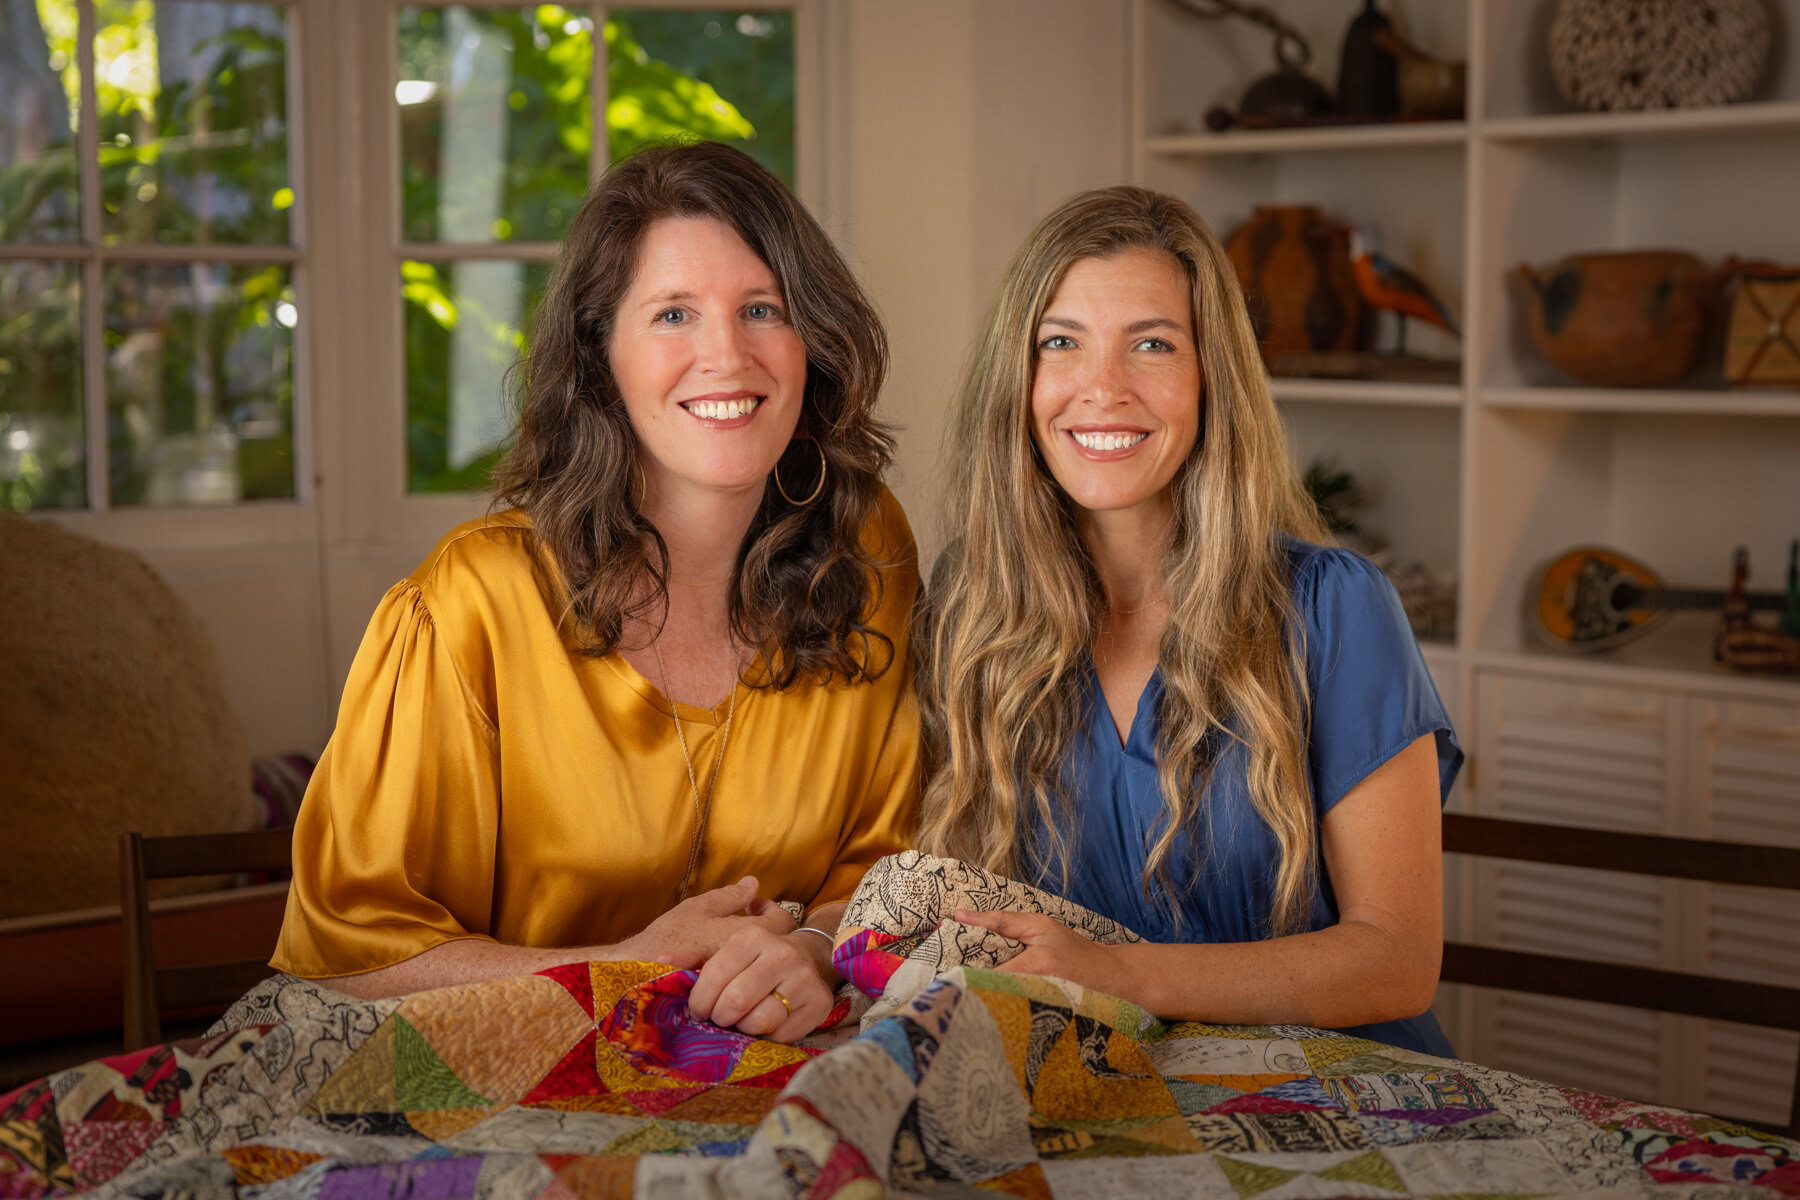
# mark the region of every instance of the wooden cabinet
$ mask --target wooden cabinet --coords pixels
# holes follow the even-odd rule
[[[1462,725],[1478,764],[1478,785],[1458,798],[1464,811],[1556,824],[1800,846],[1800,706],[1699,696],[1679,689],[1616,688],[1534,674],[1478,669],[1476,719]],[[1514,949],[1619,962],[1800,986],[1800,895],[1761,888],[1718,886],[1531,864],[1453,860],[1456,903],[1446,907],[1446,926],[1456,938]],[[1779,1122],[1787,1111],[1800,1035],[1574,1002],[1446,987],[1437,1009],[1460,1053],[1472,1059],[1575,1087]]]
[[[1553,0],[1383,0],[1406,36],[1430,54],[1469,60],[1468,114],[1464,121],[1270,131],[1206,132],[1205,109],[1235,103],[1248,82],[1273,67],[1270,35],[1244,21],[1196,19],[1166,0],[1133,0],[1131,162],[1137,181],[1187,198],[1223,238],[1263,203],[1305,203],[1379,235],[1384,249],[1444,297],[1465,331],[1461,340],[1414,324],[1409,349],[1461,360],[1460,375],[1443,385],[1283,378],[1272,381],[1300,461],[1332,454],[1371,491],[1364,527],[1458,584],[1457,623],[1426,644],[1426,657],[1472,760],[1449,803],[1464,811],[1620,829],[1800,844],[1800,682],[1735,674],[1710,662],[1711,615],[1677,614],[1653,635],[1608,654],[1568,658],[1536,641],[1523,619],[1525,589],[1541,562],[1582,543],[1617,547],[1684,586],[1725,587],[1734,546],[1750,549],[1753,588],[1780,588],[1789,539],[1800,534],[1800,391],[1727,390],[1715,348],[1691,376],[1663,389],[1593,388],[1558,375],[1530,345],[1517,267],[1591,250],[1683,248],[1712,266],[1732,255],[1800,263],[1800,225],[1789,212],[1800,187],[1800,43],[1780,41],[1763,88],[1749,103],[1673,112],[1569,113],[1553,92],[1544,46]],[[1771,892],[1453,859],[1446,863],[1446,924],[1455,937],[1511,947],[1800,984],[1800,899]],[[1750,1115],[1784,1115],[1796,1038],[1653,1014],[1446,987],[1437,1007],[1461,1053],[1477,1060],[1586,1089]],[[1358,6],[1345,0],[1280,0],[1273,7],[1311,41],[1314,73],[1330,86],[1344,29]],[[1772,0],[1779,28],[1800,29],[1800,0]]]
[[[1651,833],[1672,833],[1678,824],[1679,772],[1670,769],[1678,755],[1680,705],[1664,695],[1527,676],[1481,673],[1477,685],[1479,724],[1464,730],[1482,767],[1473,811],[1522,820]],[[1474,863],[1474,895],[1463,924],[1468,940],[1510,949],[1678,970],[1680,957],[1677,884],[1661,880],[1537,864],[1481,860]],[[1678,1021],[1655,1013],[1493,991],[1475,995],[1451,1023],[1459,1052],[1479,1061],[1589,1090],[1636,1096],[1670,1095],[1678,1084]]]
[[[1695,749],[1690,792],[1696,799],[1695,834],[1726,840],[1800,846],[1800,706],[1705,700],[1691,703],[1691,739]],[[1695,884],[1696,968],[1707,972],[1787,986],[1800,986],[1800,893]],[[1688,1021],[1697,1051],[1688,1083],[1697,1107],[1749,1115],[1780,1114],[1791,1098],[1800,1034],[1780,1034],[1715,1021]]]

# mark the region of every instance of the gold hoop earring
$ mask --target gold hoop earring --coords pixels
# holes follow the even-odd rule
[[[785,489],[779,475],[779,463],[772,472],[775,484],[779,492],[788,503],[797,507],[804,506],[815,500],[823,489],[827,475],[828,463],[821,444],[815,439],[809,438],[820,456],[820,470],[817,482],[811,493],[803,500],[795,500]]]

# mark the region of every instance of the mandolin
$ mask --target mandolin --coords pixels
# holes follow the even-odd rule
[[[1580,652],[1605,651],[1646,634],[1663,622],[1674,610],[1719,610],[1725,607],[1728,591],[1669,587],[1652,569],[1626,556],[1600,547],[1580,547],[1561,554],[1538,570],[1528,593],[1528,622],[1540,638],[1562,649]],[[1778,593],[1746,592],[1744,598],[1750,611],[1784,611],[1788,598]]]

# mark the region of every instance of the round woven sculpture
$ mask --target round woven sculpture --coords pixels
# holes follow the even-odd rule
[[[117,904],[119,896],[119,834],[134,829],[152,836],[249,829],[255,822],[246,737],[227,699],[209,640],[178,595],[140,558],[32,518],[0,512],[0,726],[0,918]],[[153,896],[195,890],[195,883],[170,881],[152,886]]]
[[[1766,72],[1772,24],[1766,0],[1559,0],[1549,31],[1549,62],[1557,88],[1568,101],[1586,110],[1634,110],[1696,107],[1743,101],[1751,96]]]

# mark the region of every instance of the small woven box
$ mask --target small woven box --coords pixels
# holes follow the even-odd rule
[[[1725,348],[1725,378],[1733,386],[1800,386],[1800,268],[1761,268],[1744,274],[1732,304]]]
[[[1724,378],[1735,387],[1792,387],[1800,384],[1800,266],[1757,266],[1745,269],[1732,302],[1732,318],[1724,336]]]

